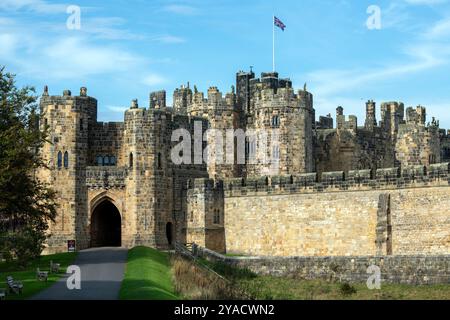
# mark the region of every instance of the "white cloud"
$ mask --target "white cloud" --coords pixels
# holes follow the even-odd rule
[[[436,41],[442,38],[448,39],[447,35],[450,35],[450,20],[443,20],[430,27],[425,32],[425,37],[418,37],[415,41],[403,46],[404,59],[395,63],[389,64],[379,65],[369,68],[358,68],[342,70],[318,70],[310,73],[308,77],[315,88],[315,93],[318,95],[328,99],[334,95],[345,94],[351,94],[353,89],[359,88],[360,89],[386,80],[395,79],[418,73],[442,66],[450,62],[450,43]]]
[[[436,67],[444,62],[431,54],[427,51],[419,48],[415,54],[417,60],[409,63],[403,63],[387,66],[383,68],[366,69],[338,70],[321,70],[310,73],[308,77],[315,86],[315,93],[324,96],[329,96],[345,92],[350,94],[353,89],[362,87],[380,81],[384,81],[391,78],[403,76]]]
[[[125,19],[117,17],[102,17],[98,18],[89,18],[83,19],[81,27],[80,32],[92,35],[98,38],[109,40],[141,40],[145,39],[145,36],[134,33],[124,28],[126,21]]]
[[[168,44],[175,44],[184,43],[187,41],[183,38],[171,35],[160,35],[162,36],[157,36],[152,38],[153,41],[156,41]]]
[[[129,107],[117,106],[106,106],[106,109],[110,111],[115,113],[119,113],[123,114]]]
[[[13,34],[0,34],[0,57],[2,57],[2,59],[6,59],[12,55],[13,55],[16,49],[19,42],[19,39]]]
[[[446,3],[449,1],[447,0],[405,0],[406,3],[414,5],[433,5]]]
[[[164,7],[163,6],[163,11],[181,15],[195,15],[199,13],[199,10],[196,8],[191,6],[185,5],[178,5],[174,4],[172,5],[168,5]]]
[[[128,52],[112,46],[103,46],[92,44],[81,38],[73,37],[69,38],[63,38],[52,45],[47,47],[43,51],[43,59],[48,65],[49,70],[54,78],[72,78],[74,73],[79,77],[84,77],[89,75],[125,72],[132,68],[135,68],[139,63],[141,58]]]
[[[448,40],[450,39],[450,18],[448,18],[437,22],[437,23],[428,30],[424,34],[426,38],[433,40],[437,40],[441,39]]]
[[[32,11],[38,13],[44,14],[65,13],[68,6],[68,4],[56,3],[49,3],[48,1],[40,0],[1,0],[0,5],[0,9],[7,11],[12,11],[23,10]]]
[[[146,85],[150,87],[153,87],[167,83],[168,81],[166,78],[160,75],[156,74],[147,74],[142,80],[142,84]]]

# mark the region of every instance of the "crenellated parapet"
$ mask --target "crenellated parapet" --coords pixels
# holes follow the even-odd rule
[[[209,87],[206,99],[203,92],[195,92],[193,96],[192,102],[187,106],[187,110],[188,114],[192,116],[209,117],[219,114],[224,113],[230,113],[236,110],[236,97],[235,93],[227,93],[224,97],[217,87]]]
[[[104,167],[92,166],[86,168],[86,186],[90,189],[124,189],[126,185],[126,179],[128,176],[128,168],[124,167]]]
[[[226,197],[245,196],[251,195],[272,194],[310,193],[333,192],[358,191],[365,191],[383,189],[400,189],[439,186],[450,186],[450,163],[439,163],[427,167],[421,166],[414,166],[401,168],[389,168],[374,170],[362,170],[350,171],[346,173],[342,171],[334,172],[325,172],[321,174],[313,173],[296,175],[264,177],[248,179],[240,178],[224,180],[223,185]],[[211,181],[209,187],[212,189],[213,185]]]

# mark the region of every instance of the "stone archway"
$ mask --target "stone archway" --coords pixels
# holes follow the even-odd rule
[[[91,247],[120,247],[122,243],[121,216],[119,211],[113,203],[107,199],[99,203],[94,209],[91,216],[91,226],[90,230],[91,236]]]

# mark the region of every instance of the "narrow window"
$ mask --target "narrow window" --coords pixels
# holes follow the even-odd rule
[[[97,166],[103,166],[103,158],[102,156],[98,156],[96,157],[97,161]]]
[[[129,167],[132,168],[133,166],[133,153],[130,153],[129,158]]]
[[[67,150],[64,154],[64,168],[66,168],[66,170],[69,166],[69,156]]]
[[[217,208],[214,212],[214,224],[220,224],[220,212]]]
[[[83,119],[80,119],[80,131],[84,130],[83,129]]]
[[[60,152],[62,151],[58,152],[57,159],[57,166],[59,170],[62,166],[62,152]]]
[[[109,158],[110,157],[106,156],[103,158],[103,162],[104,166],[109,166],[110,164]]]
[[[162,169],[162,158],[161,153],[158,153],[158,157],[157,161],[158,169]]]
[[[279,118],[279,116],[277,115],[275,116],[273,116],[272,121],[272,126],[276,128],[278,128],[280,123]]]
[[[272,155],[273,160],[279,160],[280,156],[279,146],[273,146]]]

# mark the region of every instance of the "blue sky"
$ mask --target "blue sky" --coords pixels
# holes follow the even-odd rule
[[[281,76],[292,78],[295,88],[301,88],[306,81],[315,98],[315,107],[318,115],[335,114],[336,106],[343,105],[346,114],[357,114],[360,126],[364,123],[365,101],[373,98],[379,104],[383,101],[402,101],[408,106],[425,105],[430,119],[433,115],[441,120],[441,127],[450,128],[450,0],[287,0],[283,1],[263,0],[169,1],[119,0],[115,1],[75,0],[71,2],[36,0],[0,0],[0,63],[18,75],[18,84],[34,85],[40,94],[44,85],[48,84],[51,94],[61,94],[65,88],[76,94],[81,86],[88,86],[88,94],[99,100],[99,121],[119,121],[123,119],[123,110],[137,97],[141,106],[148,106],[149,91],[167,89],[169,102],[174,88],[189,81],[203,91],[214,85],[226,93],[234,83],[236,71],[254,66],[255,72],[270,71],[272,67],[272,15],[279,17],[287,26],[286,32],[277,31],[277,70]],[[65,26],[69,16],[66,12],[68,5],[78,5],[81,9],[81,30],[70,30]],[[381,30],[369,30],[365,24],[369,16],[367,9],[371,4],[381,7]]]

